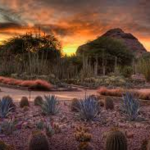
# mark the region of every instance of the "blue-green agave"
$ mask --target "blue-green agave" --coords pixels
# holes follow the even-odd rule
[[[130,120],[136,120],[138,116],[140,105],[139,104],[139,100],[135,98],[133,94],[128,92],[123,96],[123,104],[122,108],[124,112],[128,115]]]
[[[42,112],[43,114],[48,115],[56,115],[54,114],[58,113],[59,109],[58,106],[58,102],[57,98],[53,95],[51,96],[44,96],[45,100],[43,102],[41,106]]]
[[[11,104],[12,102],[8,99],[3,98],[1,99],[0,100],[0,116],[1,118],[5,118],[9,115],[13,108],[12,109]]]
[[[81,118],[82,119],[87,121],[94,120],[100,112],[100,107],[98,101],[94,98],[92,97],[89,97],[85,98],[86,99],[80,101],[79,114]]]

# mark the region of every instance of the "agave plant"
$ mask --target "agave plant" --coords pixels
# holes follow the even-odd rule
[[[0,100],[0,117],[2,118],[6,118],[9,114],[13,108],[12,106],[11,108],[11,101],[8,99],[3,98],[1,99]]]
[[[128,114],[130,120],[136,120],[138,116],[139,108],[140,107],[138,99],[135,98],[134,95],[128,92],[123,96],[123,104],[122,108],[125,113]]]
[[[2,134],[3,133],[7,135],[9,135],[13,133],[13,132],[16,128],[14,127],[16,127],[16,123],[18,123],[14,120],[16,119],[9,119],[11,120],[4,121],[0,126]]]
[[[53,135],[54,135],[55,132],[52,126],[49,122],[46,122],[45,127],[46,134],[49,138],[50,137]]]
[[[43,102],[41,106],[43,114],[48,115],[55,115],[58,111],[59,110],[58,106],[58,102],[57,98],[53,95],[51,96],[44,96],[45,100]]]
[[[95,98],[91,97],[87,97],[89,98],[85,98],[85,99],[80,101],[79,114],[81,118],[81,119],[86,120],[88,121],[93,120],[96,118],[100,111],[99,103],[98,102]]]

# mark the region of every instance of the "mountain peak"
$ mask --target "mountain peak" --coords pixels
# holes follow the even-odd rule
[[[147,51],[144,46],[140,43],[136,37],[130,33],[125,33],[122,29],[118,28],[113,28],[115,29],[111,29],[101,36],[104,37],[109,37],[122,40],[125,45],[132,51],[135,53],[140,55],[141,54]]]

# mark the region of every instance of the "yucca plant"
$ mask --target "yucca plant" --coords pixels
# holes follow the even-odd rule
[[[125,113],[129,116],[129,119],[133,121],[137,119],[140,106],[139,103],[138,99],[136,99],[132,93],[127,92],[123,97],[123,104],[122,108]]]
[[[98,102],[95,98],[91,97],[87,97],[89,98],[85,98],[85,99],[80,101],[79,114],[81,118],[82,119],[87,121],[94,120],[96,118],[100,111],[100,107]]]
[[[12,104],[10,100],[8,99],[3,98],[1,99],[0,100],[0,116],[1,118],[5,118],[9,115],[13,108],[12,106],[11,108],[11,104]]]
[[[58,113],[59,109],[58,106],[58,102],[57,98],[53,95],[51,96],[44,96],[45,100],[43,102],[41,106],[42,112],[44,115],[56,115],[54,114]]]

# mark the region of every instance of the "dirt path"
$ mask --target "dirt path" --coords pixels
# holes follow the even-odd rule
[[[53,95],[58,96],[56,97],[60,100],[70,100],[74,98],[80,98],[80,99],[85,97],[85,90],[81,89],[80,91],[74,91],[68,92],[70,91],[54,92],[38,92],[40,91],[36,92],[34,90],[34,92],[32,91],[31,93],[28,91],[16,89],[1,87],[0,88],[3,91],[1,92],[0,93],[0,98],[7,95],[12,96],[15,101],[19,101],[20,100],[22,96],[26,96],[30,98],[28,99],[32,101],[36,96],[41,95],[39,96],[49,95]],[[98,93],[95,91],[97,90],[87,90],[86,93],[87,96],[90,95]]]
[[[22,96],[26,96],[32,101],[35,97],[41,95],[39,96],[49,95],[53,95],[58,96],[56,97],[60,100],[70,100],[74,98],[78,98],[81,99],[85,97],[85,93],[88,97],[88,95],[97,94],[97,91],[95,90],[86,90],[86,91],[82,89],[81,89],[78,91],[63,91],[59,92],[61,91],[56,92],[56,91],[47,92],[35,91],[37,92],[33,91],[35,92],[32,91],[31,93],[28,91],[16,89],[8,88],[4,87],[0,87],[0,90],[1,88],[2,92],[0,92],[0,98],[7,95],[12,96],[15,101],[19,101],[20,100]],[[150,92],[150,89],[139,89],[141,90],[137,90],[142,92],[144,93],[147,92]]]

